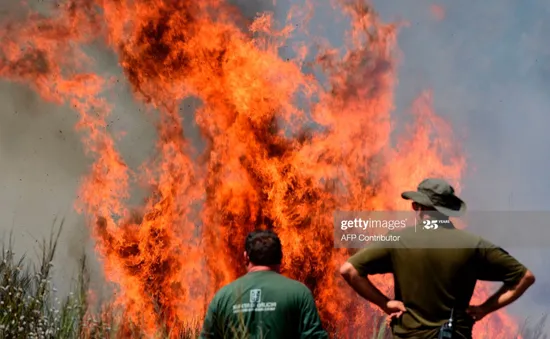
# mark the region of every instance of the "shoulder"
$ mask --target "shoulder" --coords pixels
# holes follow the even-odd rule
[[[282,275],[279,275],[279,283],[291,294],[302,296],[307,296],[312,295],[311,291],[306,285],[299,281]]]
[[[285,284],[289,287],[291,287],[297,290],[309,290],[307,286],[301,282],[299,281],[283,275],[278,275],[280,282]]]
[[[481,249],[497,249],[501,248],[488,240],[467,230],[463,229],[456,229],[456,235],[461,238],[472,243],[474,248]]]
[[[378,246],[372,246],[372,250],[373,249],[383,248],[386,252],[392,250],[396,245],[398,249],[403,242],[414,241],[419,236],[419,232],[417,232],[417,228],[421,226],[417,226],[411,225],[413,226],[408,226],[404,228],[396,229],[387,232],[387,236],[391,237],[392,240],[390,241],[375,243]]]
[[[212,305],[219,305],[222,300],[226,299],[229,294],[228,292],[230,289],[230,284],[228,285],[226,285],[219,289],[214,295],[211,302]]]
[[[469,231],[465,229],[454,228],[453,231],[454,236],[460,237],[473,243],[480,244],[486,240],[484,239],[480,236]]]
[[[222,303],[233,297],[238,290],[242,288],[242,277],[241,277],[232,282],[225,285],[218,290],[215,294],[213,298],[213,303]]]
[[[504,249],[502,247],[483,237],[472,233],[465,230],[459,230],[462,238],[465,239],[464,241],[471,245],[472,248],[475,248],[477,254],[484,256],[490,256],[511,257],[510,253]]]
[[[411,225],[413,226],[409,226],[402,228],[396,229],[388,231],[387,235],[397,235],[402,236],[410,234],[415,234],[416,232],[416,228],[421,226],[416,225],[418,226]]]

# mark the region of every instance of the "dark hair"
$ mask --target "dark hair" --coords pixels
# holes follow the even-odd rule
[[[280,240],[276,233],[270,230],[260,230],[251,232],[248,234],[245,242],[245,250],[249,257],[251,263],[255,265],[263,265],[268,266],[281,264],[282,258],[282,248]]]

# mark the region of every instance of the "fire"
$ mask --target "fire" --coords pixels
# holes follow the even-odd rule
[[[264,13],[248,24],[238,9],[221,0],[73,0],[58,7],[50,18],[34,14],[24,21],[11,20],[3,23],[0,48],[0,73],[4,78],[30,85],[46,100],[72,105],[81,117],[78,127],[84,134],[83,143],[95,161],[81,188],[77,207],[88,217],[107,278],[119,288],[114,304],[125,312],[121,337],[129,337],[134,326],[150,336],[166,328],[174,338],[183,332],[187,324],[203,316],[206,304],[218,288],[243,274],[241,259],[245,233],[259,227],[274,228],[282,238],[285,254],[284,273],[307,284],[315,294],[326,328],[342,337],[357,338],[358,332],[370,337],[378,313],[356,297],[335,273],[349,253],[332,249],[332,211],[337,210],[374,210],[409,209],[409,204],[399,199],[400,192],[428,176],[445,176],[457,185],[465,168],[465,159],[452,136],[452,128],[431,110],[431,93],[426,92],[414,103],[408,130],[394,141],[393,92],[396,81],[396,25],[382,23],[370,5],[359,1],[338,1],[333,5],[351,19],[344,50],[321,43],[311,63],[312,46],[295,46],[296,58],[281,58],[279,51],[300,26],[310,13],[292,10],[287,25],[279,27],[270,13]],[[117,54],[119,63],[138,100],[142,101],[157,119],[157,151],[139,173],[130,170],[116,146],[116,140],[106,128],[111,107],[102,94],[117,82],[89,70],[93,60],[83,47],[100,41]],[[479,337],[495,338],[514,331],[516,325],[503,311],[489,319]],[[137,178],[145,178],[151,194],[138,210],[128,205],[131,183]],[[194,119],[207,146],[202,151],[184,134],[184,126]],[[389,293],[393,286],[388,276],[376,278],[376,283]],[[189,110],[182,100],[192,98],[201,102],[201,108]],[[306,64],[322,76],[317,77],[304,71]],[[479,297],[487,296],[487,290],[481,290]]]

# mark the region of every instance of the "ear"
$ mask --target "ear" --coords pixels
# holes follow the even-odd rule
[[[243,252],[244,259],[246,263],[247,264],[248,264],[250,260],[248,255],[246,251]]]

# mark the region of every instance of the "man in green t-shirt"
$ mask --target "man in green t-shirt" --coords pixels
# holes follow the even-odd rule
[[[227,285],[218,291],[209,305],[200,338],[205,339],[237,338],[250,339],[328,339],[328,335],[322,326],[318,312],[312,293],[304,284],[279,274],[282,257],[282,248],[280,240],[273,231],[253,231],[246,238],[244,255],[246,262],[248,273],[235,281]]]
[[[402,194],[403,199],[412,200],[412,206],[421,222],[438,220],[438,228],[419,232],[413,227],[403,229],[392,233],[400,236],[396,243],[373,243],[353,256],[341,267],[340,272],[349,285],[361,296],[381,308],[389,317],[394,338],[434,339],[438,337],[441,328],[453,313],[454,338],[471,339],[473,324],[488,314],[508,305],[518,299],[535,281],[534,275],[523,265],[501,248],[480,237],[454,227],[448,217],[460,216],[465,212],[466,204],[454,194],[454,188],[442,179],[426,179],[419,184],[417,191],[409,191]],[[477,280],[502,282],[503,286],[493,295],[480,305],[469,305]],[[395,298],[391,300],[377,289],[368,279],[368,275],[393,273]]]

